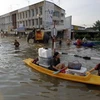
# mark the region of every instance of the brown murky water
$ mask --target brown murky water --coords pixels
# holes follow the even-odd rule
[[[0,38],[0,82],[0,100],[89,100],[87,99],[96,100],[100,100],[100,86],[88,85],[85,84],[68,81],[55,78],[49,76],[38,72],[32,69],[31,69],[23,63],[23,60],[30,57],[33,58],[37,56],[37,52],[38,48],[43,46],[47,47],[51,47],[51,44],[47,45],[39,44],[31,44],[33,43],[27,44],[25,38],[19,39],[18,39],[20,42],[20,50],[15,52],[13,42],[15,38],[16,37],[8,37],[6,38]],[[91,56],[100,57],[100,52],[99,47],[95,49],[85,48],[76,48],[75,46],[71,45],[70,47],[66,46],[64,42],[63,41],[63,46],[60,48],[58,48],[59,51],[71,53],[80,55],[87,56],[93,57]],[[67,66],[68,61],[72,61],[77,60],[81,62],[83,66],[87,67],[87,69],[89,69],[93,67],[98,63],[100,62],[99,60],[85,60],[81,58],[76,57],[69,55],[61,55],[61,59],[66,63]]]

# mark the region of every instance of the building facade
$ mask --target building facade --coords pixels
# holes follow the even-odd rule
[[[12,21],[10,13],[0,16],[0,30],[10,31],[9,30],[11,27],[12,29],[11,25],[12,27]]]
[[[0,30],[9,31],[15,29],[16,29],[21,26],[24,26],[26,28],[34,28],[32,27],[39,28],[44,28],[46,30],[51,30],[54,26],[55,25],[57,29],[58,30],[62,30],[66,28],[66,27],[64,23],[65,19],[65,10],[53,3],[48,1],[44,1],[31,5],[28,6],[17,10],[4,15],[0,16]]]

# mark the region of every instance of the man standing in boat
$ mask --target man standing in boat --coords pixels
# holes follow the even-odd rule
[[[15,44],[15,49],[19,49],[19,47],[20,43],[15,39],[14,46]]]

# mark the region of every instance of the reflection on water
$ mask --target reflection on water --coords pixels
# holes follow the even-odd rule
[[[100,98],[100,88],[97,86],[92,85],[88,85],[80,83],[69,81],[64,80],[52,77],[49,76],[38,72],[30,68],[26,65],[24,64],[23,60],[27,58],[33,58],[37,57],[38,53],[38,48],[43,47],[51,47],[51,44],[47,45],[49,44],[28,44],[26,43],[26,39],[21,39],[17,40],[20,42],[20,49],[15,51],[13,43],[15,39],[15,38],[11,37],[13,38],[4,38],[0,40],[0,100],[34,100],[32,99],[39,100],[74,100],[76,99],[81,100],[88,99],[95,100],[99,100]],[[81,56],[85,56],[87,55],[91,57],[100,57],[100,53],[99,49],[95,48],[76,48],[74,45],[68,46],[63,42],[63,44],[61,48],[57,45],[57,49],[58,51],[67,53],[81,55]],[[77,60],[81,62],[83,66],[84,66],[88,69],[92,68],[93,67],[98,63],[99,63],[99,60],[85,60],[81,58],[70,55],[63,54],[62,56],[61,54],[61,60],[64,61],[67,66],[68,62],[68,61],[72,61]]]

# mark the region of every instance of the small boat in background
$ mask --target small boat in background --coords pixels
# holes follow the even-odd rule
[[[95,46],[95,43],[91,42],[85,42],[87,43],[83,43],[79,46],[87,47],[91,47]],[[77,43],[76,42],[72,43],[77,46]]]

